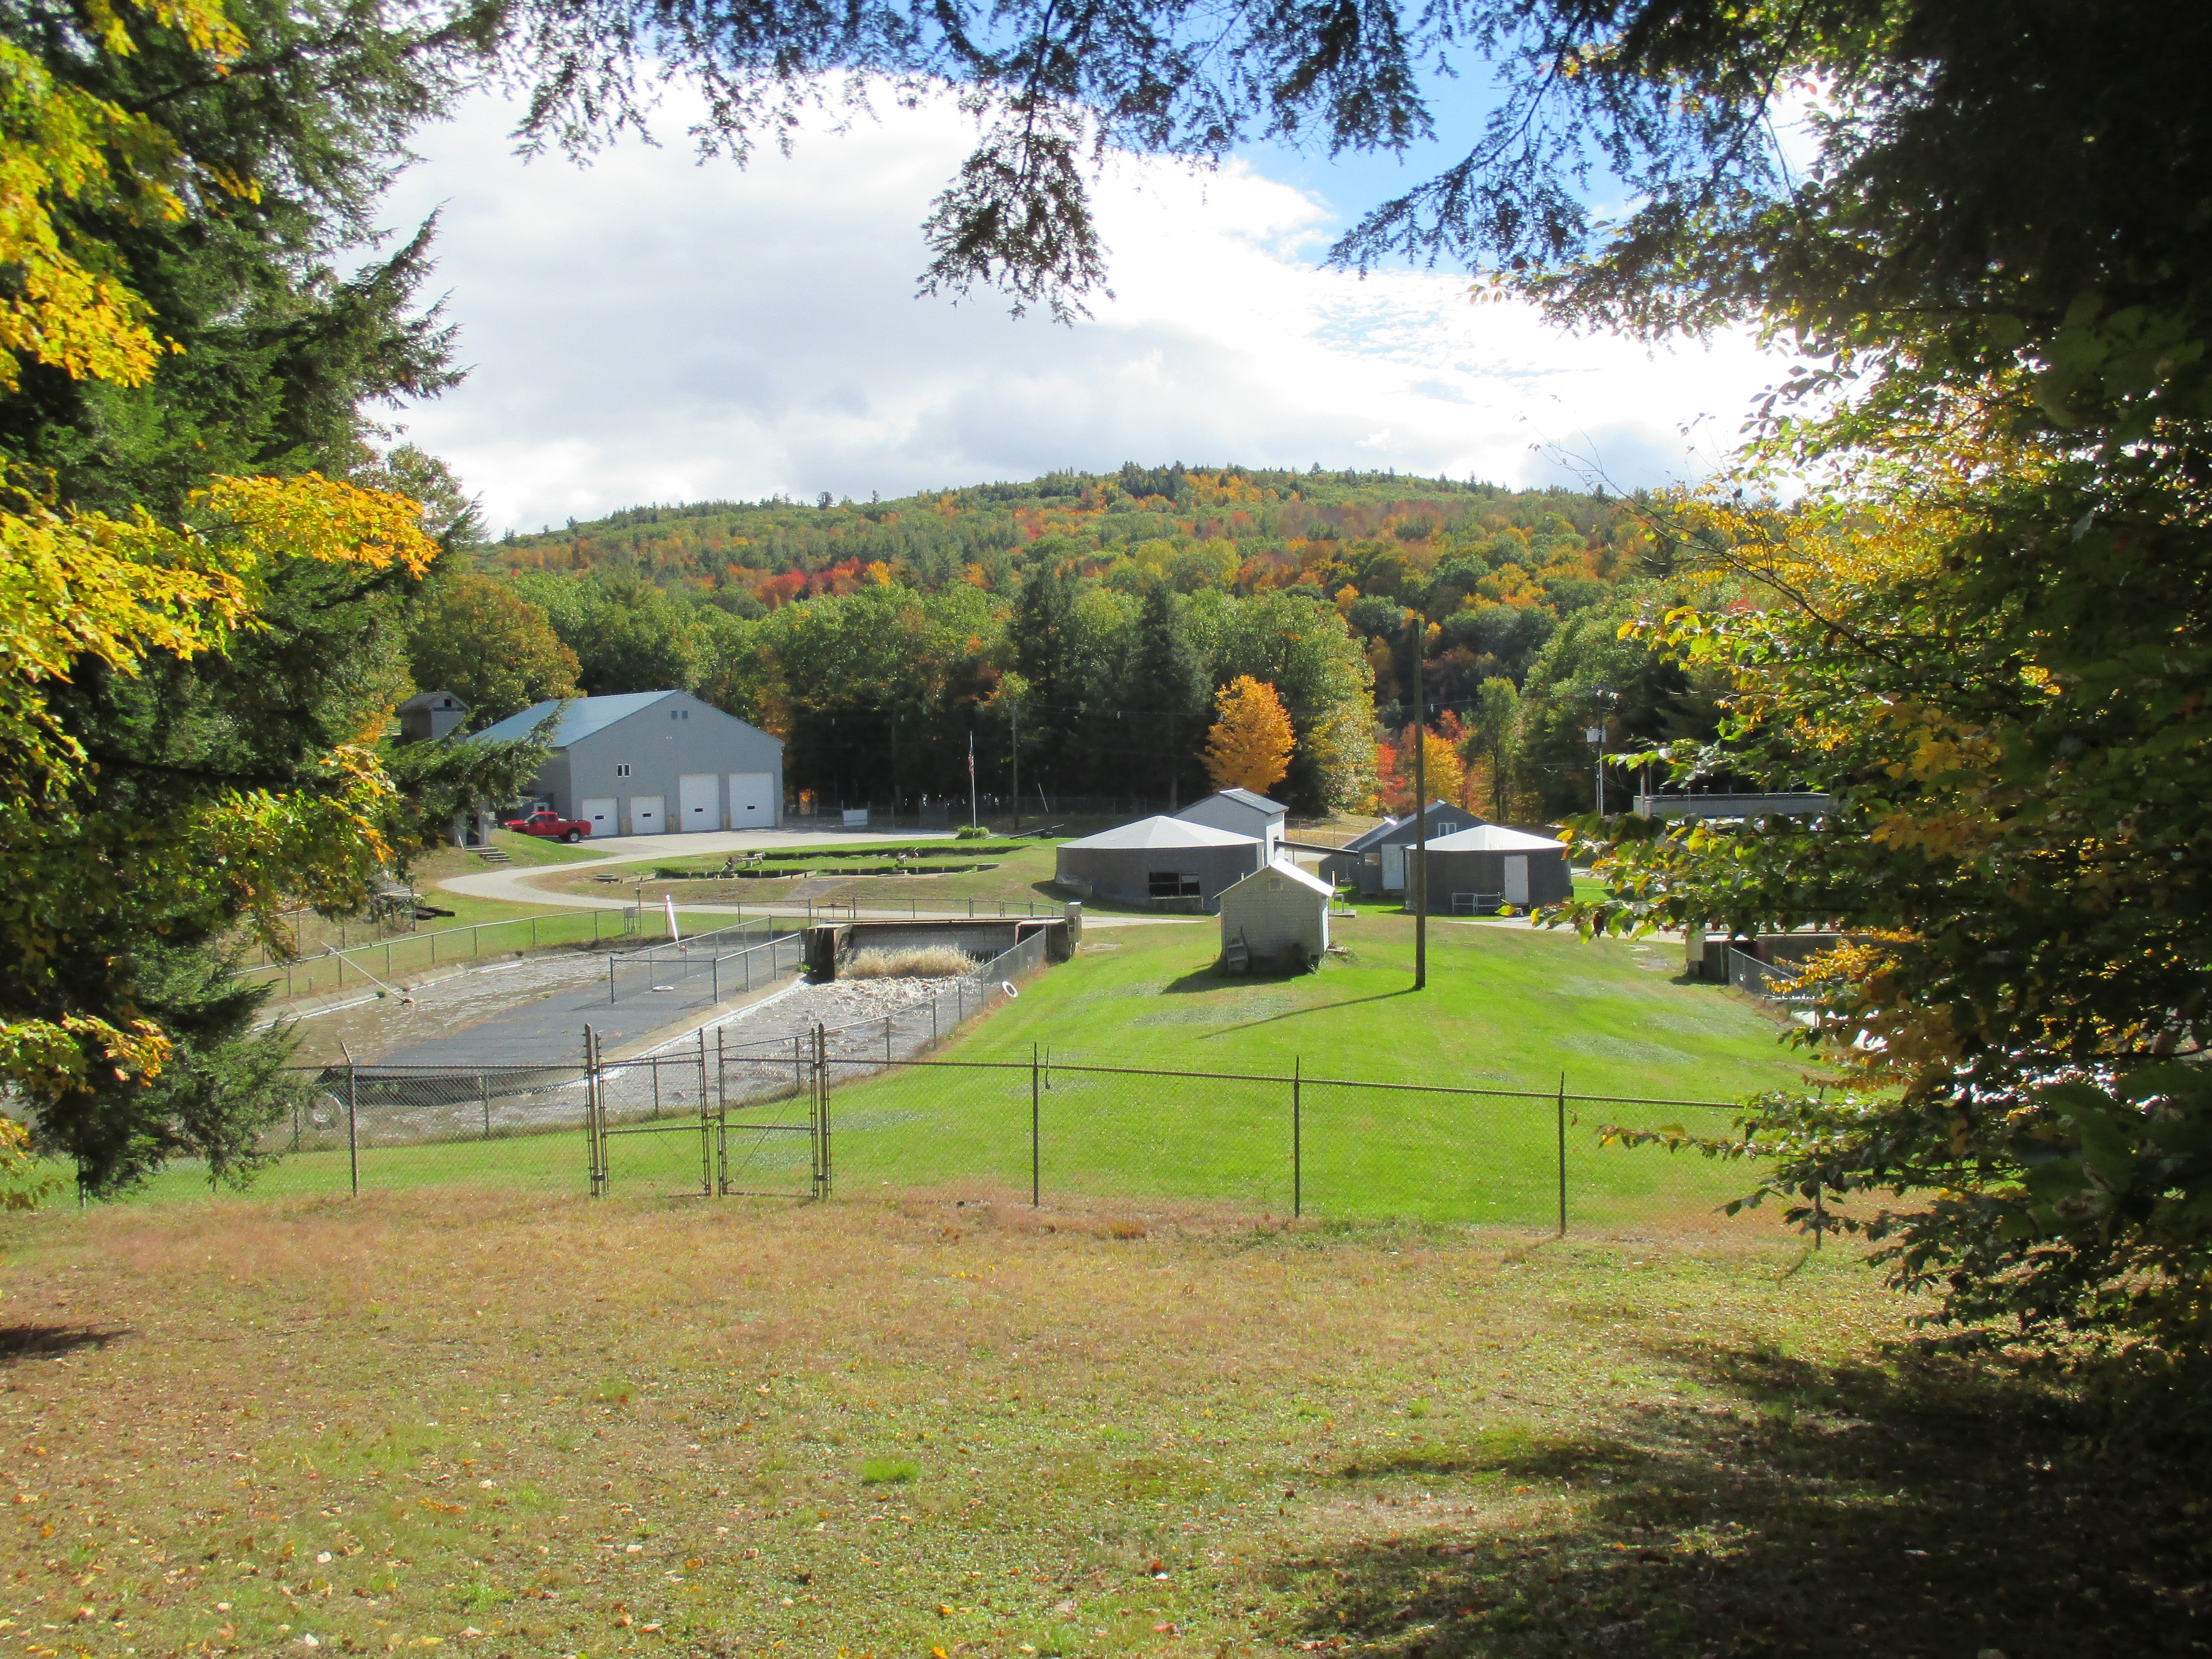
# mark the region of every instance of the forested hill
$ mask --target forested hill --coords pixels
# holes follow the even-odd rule
[[[1085,574],[1105,575],[1122,558],[1161,568],[1179,589],[1255,587],[1323,580],[1331,563],[1356,564],[1361,593],[1411,600],[1413,584],[1448,553],[1513,532],[1553,548],[1572,542],[1571,581],[1608,574],[1636,532],[1619,500],[1558,489],[1514,493],[1492,484],[1383,473],[1142,466],[1131,462],[1112,475],[1055,472],[1028,482],[973,485],[887,501],[717,502],[634,507],[533,536],[509,534],[489,555],[493,563],[509,571],[616,571],[713,592],[750,593],[768,607],[821,593],[854,591],[878,564],[889,578],[926,592],[959,580],[996,590],[1036,558],[1084,561]],[[1413,556],[1387,569],[1377,568],[1376,553]],[[1582,568],[1585,552],[1597,555],[1594,571]]]
[[[1566,802],[1587,775],[1576,744],[1594,683],[1607,680],[1624,732],[1680,726],[1680,684],[1613,657],[1620,618],[1647,585],[1645,532],[1633,504],[1602,495],[1395,475],[1129,465],[1112,474],[1060,473],[884,501],[722,502],[637,507],[479,549],[471,595],[448,623],[426,619],[417,683],[477,681],[479,716],[560,688],[556,661],[495,687],[495,664],[536,660],[520,635],[490,650],[501,628],[533,625],[573,653],[574,687],[592,694],[678,684],[787,737],[791,783],[830,805],[897,787],[903,799],[965,789],[965,744],[975,735],[986,791],[1010,780],[1012,728],[1019,721],[1024,792],[1166,796],[1205,786],[1198,762],[1213,690],[1243,672],[1277,684],[1292,714],[1299,744],[1285,790],[1303,808],[1389,805],[1402,790],[1376,741],[1411,720],[1408,605],[1427,610],[1425,702],[1498,806],[1510,782],[1529,811]],[[1529,697],[1509,742],[1495,738],[1499,699]],[[1493,738],[1474,745],[1466,733],[1486,696]]]

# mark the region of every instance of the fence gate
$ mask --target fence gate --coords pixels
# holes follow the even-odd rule
[[[720,1191],[730,1194],[817,1199],[828,1197],[830,1187],[829,1115],[822,1028],[818,1024],[812,1031],[783,1039],[736,1044],[725,1043],[718,1031],[713,1064],[723,1148]]]
[[[721,1188],[722,1132],[703,1031],[695,1048],[606,1062],[599,1054],[596,1035],[587,1030],[588,1087],[587,1097],[592,1194],[603,1196],[618,1177],[628,1190],[643,1187],[676,1195],[712,1196]]]

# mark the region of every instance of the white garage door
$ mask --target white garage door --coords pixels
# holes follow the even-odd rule
[[[630,822],[629,833],[636,835],[655,834],[665,832],[665,796],[630,797],[629,810]]]
[[[774,796],[774,774],[765,773],[733,773],[728,775],[731,829],[775,827],[777,819],[776,805]]]
[[[594,836],[615,835],[617,831],[616,818],[617,803],[613,798],[586,798],[580,803],[580,816],[592,825],[590,834]]]
[[[679,779],[680,831],[689,833],[721,829],[718,807],[717,779],[714,774],[682,775]]]

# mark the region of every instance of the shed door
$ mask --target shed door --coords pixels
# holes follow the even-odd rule
[[[1403,844],[1386,843],[1381,848],[1382,875],[1382,886],[1384,891],[1403,891],[1406,884],[1406,849]]]
[[[618,832],[616,819],[617,802],[613,798],[587,798],[581,801],[579,816],[591,823],[590,834],[593,836],[611,836]]]
[[[680,830],[688,833],[721,829],[718,807],[718,780],[714,774],[682,775],[679,779]]]
[[[1526,855],[1508,855],[1503,860],[1504,899],[1506,903],[1520,906],[1527,905],[1529,901],[1529,883],[1528,860]]]
[[[774,776],[769,772],[734,773],[727,775],[731,829],[775,827],[777,816],[773,788]]]
[[[630,833],[639,835],[664,833],[667,828],[665,820],[665,796],[640,796],[630,798]]]

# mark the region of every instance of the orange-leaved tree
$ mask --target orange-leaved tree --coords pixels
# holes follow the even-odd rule
[[[1261,793],[1285,776],[1296,743],[1291,722],[1273,685],[1242,675],[1216,695],[1217,721],[1211,729],[1204,753],[1206,771],[1217,788],[1243,787]]]

